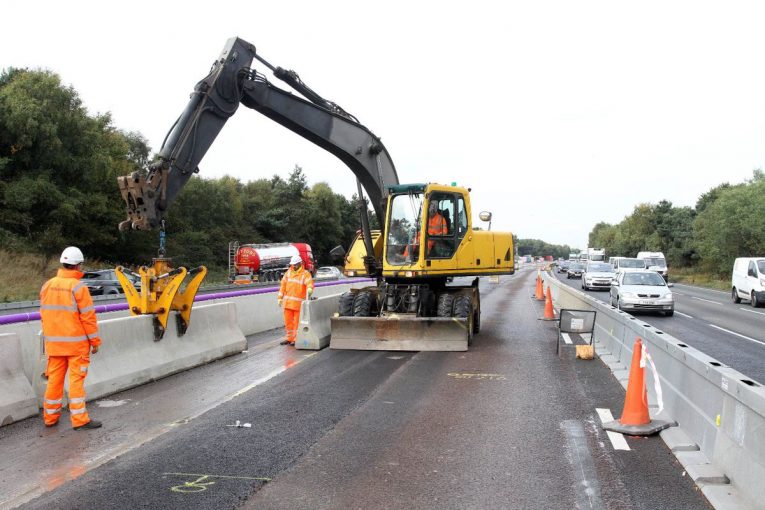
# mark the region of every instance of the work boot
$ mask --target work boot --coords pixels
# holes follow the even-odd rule
[[[289,341],[285,339],[280,342],[280,345],[288,345],[290,342]]]
[[[96,429],[101,427],[102,423],[96,420],[92,420],[87,423],[83,425],[76,427],[74,427],[74,430],[89,429]]]

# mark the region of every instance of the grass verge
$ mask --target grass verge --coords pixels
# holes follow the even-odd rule
[[[670,281],[676,283],[684,283],[690,285],[719,290],[726,291],[730,290],[730,279],[723,279],[718,276],[695,269],[683,268],[670,268]]]

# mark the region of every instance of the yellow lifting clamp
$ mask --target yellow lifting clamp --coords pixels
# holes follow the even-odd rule
[[[154,314],[154,331],[155,341],[160,340],[166,331],[168,317],[171,310],[179,311],[177,318],[178,332],[179,336],[185,334],[189,324],[194,298],[201,283],[207,272],[207,267],[201,266],[190,271],[183,267],[173,269],[170,265],[171,259],[163,257],[153,258],[153,265],[149,267],[141,266],[138,273],[131,273],[136,277],[140,278],[141,285],[138,291],[133,283],[125,274],[125,270],[121,265],[114,269],[124,291],[132,315],[149,314]],[[181,285],[187,273],[194,276],[182,292]]]

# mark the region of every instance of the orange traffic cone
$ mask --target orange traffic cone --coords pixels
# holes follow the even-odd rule
[[[647,390],[645,383],[645,368],[640,366],[643,348],[642,341],[638,336],[635,341],[623,412],[620,419],[602,425],[604,429],[619,432],[630,435],[644,436],[654,434],[673,425],[671,422],[650,419],[648,407]]]
[[[552,300],[550,287],[548,285],[546,292],[545,306],[544,315],[544,320],[553,320],[556,318],[554,313]]]
[[[535,295],[535,299],[539,300],[543,300],[545,299],[543,289],[543,285],[541,276],[538,272],[537,281]]]

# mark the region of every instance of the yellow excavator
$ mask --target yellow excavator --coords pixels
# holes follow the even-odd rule
[[[338,247],[332,253],[345,259],[346,276],[376,278],[376,283],[341,295],[337,316],[332,318],[331,348],[339,349],[465,351],[480,327],[479,276],[514,274],[514,254],[512,234],[482,230],[473,226],[469,189],[454,185],[428,184],[400,184],[393,162],[381,140],[342,107],[318,95],[293,71],[273,66],[258,54],[253,45],[238,38],[230,38],[209,73],[196,86],[184,111],[172,126],[155,162],[147,170],[118,178],[120,190],[127,207],[128,217],[119,228],[148,229],[160,227],[170,205],[191,176],[199,170],[197,166],[226,122],[242,104],[262,114],[338,157],[357,177],[361,230],[347,252]],[[270,83],[264,74],[251,67],[255,60],[298,93],[294,94]],[[364,192],[382,225],[381,231],[371,231]],[[481,220],[490,221],[490,213],[481,213]]]

